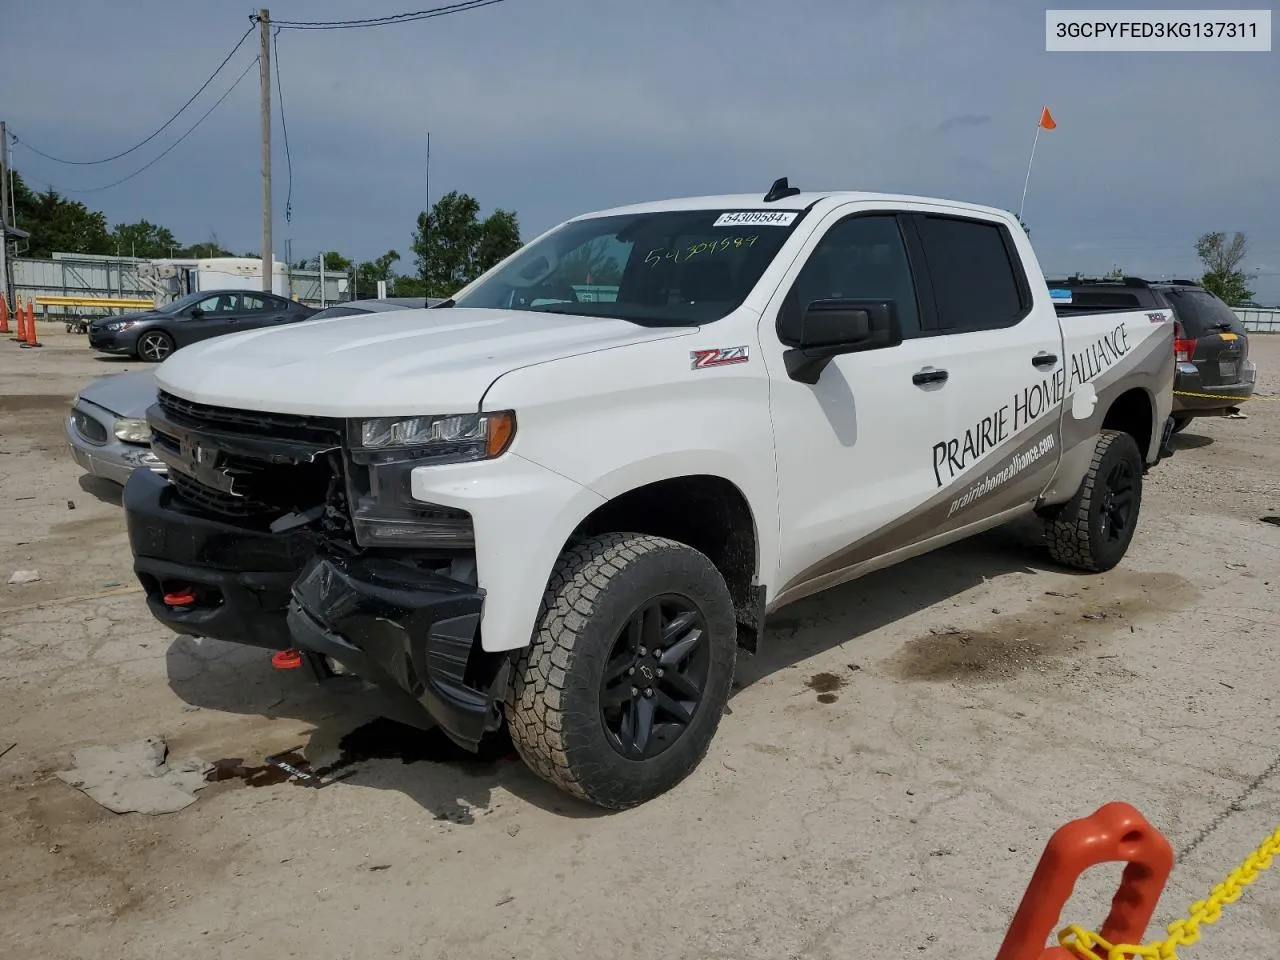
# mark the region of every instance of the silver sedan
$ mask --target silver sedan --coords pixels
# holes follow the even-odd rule
[[[152,370],[141,370],[102,377],[83,388],[75,397],[66,424],[66,433],[75,461],[89,474],[123,485],[133,471],[141,466],[163,473],[166,467],[150,450],[151,433],[145,418],[147,408],[156,402],[156,386]]]

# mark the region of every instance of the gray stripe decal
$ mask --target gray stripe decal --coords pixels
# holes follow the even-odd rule
[[[1131,347],[1126,335],[1117,341],[1120,326],[1069,357],[1060,370],[1021,390],[1002,410],[1007,423],[1019,422],[1022,432],[987,448],[979,463],[1009,444],[1017,446],[980,472],[970,469],[969,462],[953,482],[941,466],[943,485],[938,492],[916,508],[799,573],[776,592],[775,596],[813,579],[833,573],[969,524],[982,516],[988,516],[1034,500],[1048,487],[1060,462],[1057,456],[1096,438],[1107,409],[1117,395],[1142,386],[1158,398],[1161,391],[1171,391],[1173,374],[1172,323],[1164,334],[1154,335]],[[1071,394],[1087,383],[1099,398],[1091,418],[1077,421],[1070,413]],[[976,434],[1000,430],[1001,411],[996,411],[973,429]],[[1036,410],[1036,403],[1046,404],[1030,422],[1044,421],[1045,425],[1033,432],[1023,424],[1024,411]],[[969,442],[970,448],[981,447],[985,441],[979,436]],[[963,438],[955,447],[957,457],[966,449]],[[1066,388],[1066,377],[1071,376],[1071,386]],[[1153,443],[1159,443],[1158,428]]]

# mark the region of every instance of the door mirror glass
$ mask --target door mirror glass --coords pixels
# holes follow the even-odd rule
[[[193,319],[198,319],[204,315],[204,311],[200,306],[195,306],[190,309],[188,316]]]

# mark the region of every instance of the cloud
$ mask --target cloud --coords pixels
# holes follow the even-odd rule
[[[991,114],[977,114],[967,113],[948,118],[937,125],[937,132],[945,133],[958,129],[976,128],[988,124],[992,119]]]
[[[1241,149],[1239,117],[1273,115],[1274,57],[1225,54],[1071,54],[1045,52],[1043,9],[1012,0],[869,2],[852,7],[842,0],[789,0],[784,18],[772,4],[649,0],[642,4],[587,4],[579,0],[517,0],[423,23],[355,31],[283,32],[279,56],[294,175],[292,223],[283,221],[287,171],[276,108],[275,235],[301,256],[326,248],[370,258],[393,246],[403,253],[425,194],[425,132],[431,130],[431,196],[453,189],[471,192],[485,208],[516,209],[526,237],[577,213],[634,201],[705,193],[762,192],[779,175],[806,189],[866,189],[940,196],[1017,209],[1041,106],[1049,103],[1059,126],[1040,135],[1024,213],[1041,261],[1093,273],[1140,260],[1160,273],[1195,268],[1194,238],[1209,230],[1246,230],[1258,263],[1280,259],[1280,192],[1273,188],[1280,127],[1256,124]],[[76,158],[109,155],[146,136],[200,84],[248,25],[224,5],[138,0],[130,18],[95,0],[60,0],[59,70],[45,71],[39,47],[18,41],[48,28],[39,5],[10,4],[0,36],[0,86],[23,92],[6,105],[11,130],[51,153]],[[227,246],[249,250],[259,243],[257,71],[190,138],[140,176],[117,188],[80,197],[116,222],[148,218],[192,243],[215,231]],[[137,153],[102,167],[62,167],[18,149],[18,170],[68,189],[107,183],[140,167],[199,115],[196,111]],[[357,0],[276,0],[275,17],[313,20],[358,16]],[[1280,299],[1280,277],[1267,276],[1259,299]],[[237,71],[257,53],[251,38],[228,67]],[[146,57],[105,55],[121,49],[149,51]],[[210,86],[213,97],[235,76],[232,72]],[[1199,0],[1202,7],[1231,8],[1227,0]]]

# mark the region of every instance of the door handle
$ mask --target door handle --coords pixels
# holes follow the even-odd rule
[[[1058,360],[1057,354],[1042,352],[1035,355],[1032,359],[1032,364],[1037,367],[1049,367],[1057,364]]]
[[[949,375],[948,371],[944,369],[936,369],[928,368],[913,374],[912,381],[914,385],[923,385],[931,383],[939,383],[944,382],[948,379]]]

